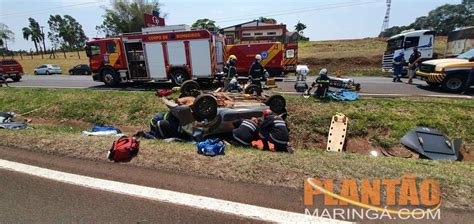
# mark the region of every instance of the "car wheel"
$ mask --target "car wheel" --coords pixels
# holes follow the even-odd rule
[[[37,71],[34,71],[34,75],[38,75]]]
[[[71,71],[70,70],[69,75],[73,75],[73,72]]]
[[[89,72],[87,71],[84,72],[85,75],[89,75]]]
[[[47,71],[46,70],[45,75],[50,75],[49,71]]]
[[[188,80],[184,82],[183,83],[180,88],[181,95],[179,96],[181,97],[185,97],[190,96],[197,97],[200,93],[199,88],[200,90],[200,86],[196,81],[192,80]]]
[[[203,121],[205,120],[210,121],[216,118],[217,114],[217,107],[218,107],[216,98],[212,96],[207,94],[202,94],[204,95],[199,95],[194,101],[192,106],[191,107],[193,114],[194,118],[198,121]]]
[[[259,95],[261,95],[262,91],[263,91],[262,88],[256,85],[252,84],[251,84],[245,88],[244,92],[245,94],[249,94],[254,95],[254,94]]]
[[[460,92],[463,90],[466,80],[466,76],[458,75],[459,74],[456,74],[452,75],[448,75],[444,80],[442,86],[444,90],[451,92]]]
[[[19,82],[21,78],[21,76],[17,74],[16,76],[12,77],[12,80],[15,82]]]
[[[121,80],[119,76],[114,70],[106,68],[105,70],[104,68],[102,72],[101,72],[104,83],[109,86],[115,86],[119,84]]]
[[[280,95],[274,95],[272,96],[266,100],[265,104],[270,107],[270,110],[278,114],[282,114],[286,112],[286,101],[284,97]]]
[[[189,77],[186,71],[182,69],[176,69],[170,72],[170,74],[171,82],[172,80],[173,84],[173,85],[178,86],[182,85],[185,81],[189,79]]]

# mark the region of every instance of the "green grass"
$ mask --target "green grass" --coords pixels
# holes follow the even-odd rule
[[[346,178],[363,178],[370,179],[399,178],[403,175],[409,173],[416,174],[418,178],[434,178],[441,183],[443,199],[443,207],[472,208],[474,200],[471,190],[474,185],[474,163],[469,163],[442,161],[416,160],[398,158],[380,157],[375,158],[356,154],[344,153],[328,153],[320,151],[306,150],[297,150],[295,154],[275,153],[237,147],[227,147],[225,156],[211,157],[200,156],[196,152],[196,146],[188,143],[142,140],[140,146],[140,154],[128,165],[169,170],[194,175],[213,177],[226,180],[289,187],[301,189],[303,180],[308,177],[321,178],[333,178],[339,180]],[[80,130],[61,125],[57,126],[37,125],[33,124],[34,129],[16,131],[0,130],[0,138],[9,140],[0,142],[2,146],[13,147],[70,157],[106,162],[105,153],[115,139],[114,137],[86,137],[80,135]]]
[[[360,137],[367,138],[373,145],[388,148],[398,145],[398,140],[407,132],[417,126],[427,126],[439,129],[452,137],[461,137],[471,148],[474,141],[474,130],[472,126],[474,122],[474,101],[458,99],[409,98],[395,99],[363,99],[353,102],[321,102],[317,100],[293,96],[287,96],[289,112],[289,122],[294,137],[293,141],[296,146],[305,148],[312,147],[327,135],[331,117],[338,112],[346,114],[350,119],[348,131],[348,137]],[[141,126],[146,123],[151,116],[160,111],[166,111],[165,105],[151,92],[138,92],[91,90],[39,89],[33,89],[1,88],[0,93],[2,97],[0,101],[0,111],[13,111],[19,114],[34,111],[27,116],[39,118],[59,120],[67,119],[78,120],[92,124],[104,124],[120,126]]]

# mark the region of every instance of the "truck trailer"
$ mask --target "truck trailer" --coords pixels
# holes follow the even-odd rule
[[[215,79],[223,74],[224,56],[224,43],[223,39],[205,30],[184,31],[151,32],[146,32],[135,34],[126,34],[111,38],[96,38],[86,43],[86,52],[89,59],[94,81],[103,82],[109,86],[113,86],[126,82],[146,82],[150,81],[161,82],[170,81],[175,85],[180,85],[185,81],[191,79],[199,81],[207,81]]]

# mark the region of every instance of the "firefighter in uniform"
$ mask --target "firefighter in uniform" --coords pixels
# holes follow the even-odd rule
[[[246,119],[238,121],[233,125],[237,127],[232,131],[234,143],[241,146],[247,147],[251,146],[252,141],[258,140],[258,127],[260,122],[257,118],[253,117],[250,119]]]
[[[252,64],[248,75],[250,83],[259,86],[261,89],[262,87],[261,81],[265,81],[266,79],[266,73],[267,73],[264,67],[260,63],[262,58],[260,54],[257,54],[255,57],[255,62]]]
[[[317,87],[316,92],[315,90],[314,96],[318,98],[323,98],[327,96],[327,94],[329,87],[329,77],[327,76],[328,72],[329,71],[325,68],[324,68],[320,70],[319,75],[313,82],[310,87],[306,92],[307,95],[309,95],[312,89],[316,87]]]
[[[230,55],[227,62],[225,67],[224,68],[225,75],[224,82],[224,91],[229,91],[229,84],[232,79],[233,78],[237,76],[237,72],[236,67],[237,57],[234,55]]]
[[[264,115],[264,119],[260,128],[260,137],[262,138],[264,146],[264,150],[269,150],[268,141],[275,145],[275,151],[280,152],[284,152],[293,153],[293,149],[289,144],[289,130],[286,123],[280,115],[274,115],[270,109],[265,109],[263,113]]]
[[[142,137],[148,139],[152,139],[159,138],[157,139],[173,138],[177,138],[186,139],[185,135],[181,133],[179,121],[175,116],[168,112],[161,112],[152,117],[150,121],[150,131],[146,132],[147,131],[142,131],[138,132],[135,136]]]

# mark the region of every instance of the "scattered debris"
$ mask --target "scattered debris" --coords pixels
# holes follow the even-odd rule
[[[82,131],[82,135],[89,136],[112,136],[121,137],[125,135],[123,134],[122,134],[121,130],[112,126],[96,126],[92,128],[92,131]]]
[[[354,101],[358,99],[359,99],[359,97],[358,93],[349,90],[343,89],[338,89],[335,91],[329,90],[328,92],[328,96],[332,99],[338,101]]]
[[[12,129],[14,130],[25,129],[29,126],[25,123],[21,122],[6,122],[4,123],[0,123],[0,129]]]
[[[118,140],[114,142],[111,148],[108,153],[107,157],[109,160],[113,160],[115,162],[124,162],[129,161],[138,154],[139,148],[139,140],[134,137],[123,136],[118,139]]]
[[[423,157],[434,160],[460,160],[460,150],[462,143],[462,139],[456,139],[452,141],[448,139],[445,135],[438,130],[426,127],[417,127],[406,134],[405,136],[401,138],[400,142],[408,148],[418,153]]]
[[[225,153],[225,143],[221,140],[217,138],[213,138],[215,139],[207,139],[197,144],[197,149],[198,154],[201,154],[207,156],[211,156],[224,155]]]
[[[348,121],[348,117],[343,114],[338,113],[332,117],[332,120],[331,125],[329,130],[327,146],[327,151],[340,152],[342,151],[344,146],[347,129]]]

